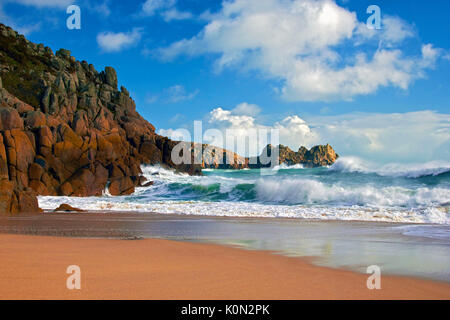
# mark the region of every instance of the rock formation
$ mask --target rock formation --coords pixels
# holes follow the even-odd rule
[[[205,144],[201,145],[199,144],[194,144],[198,147],[193,150],[194,158],[198,157],[201,149],[202,159],[202,168],[207,169],[241,169],[248,168],[248,159],[233,152],[225,149]]]
[[[55,212],[79,212],[77,213],[85,212],[84,210],[77,208],[71,206],[67,204],[62,204],[57,208],[52,211]]]
[[[275,159],[276,164],[285,164],[290,166],[297,164],[301,164],[307,167],[313,167],[328,166],[333,164],[339,156],[329,144],[323,145],[315,146],[309,150],[303,146],[296,152],[292,150],[287,146],[281,145],[275,147],[269,144],[264,149],[261,156],[255,158],[249,159],[249,164],[247,165],[251,168],[257,168],[273,166],[274,164],[270,164],[262,160],[263,155],[266,157],[270,158],[273,152],[278,152],[278,161]]]
[[[171,151],[177,143],[155,133],[155,128],[137,113],[134,102],[124,87],[119,88],[116,72],[111,66],[98,73],[92,64],[76,60],[68,50],[60,49],[54,55],[50,48],[40,44],[34,44],[10,28],[0,24],[0,212],[22,212],[39,210],[36,195],[100,196],[107,186],[111,195],[122,195],[134,192],[134,188],[145,181],[140,168],[141,164],[161,164],[192,174],[201,172],[200,166],[186,165],[175,165],[171,160]]]
[[[0,213],[34,212],[39,211],[37,195],[62,196],[101,196],[107,187],[111,195],[125,195],[133,193],[136,187],[145,183],[140,166],[144,164],[160,164],[190,174],[201,174],[201,168],[229,168],[238,169],[247,168],[250,160],[223,149],[202,145],[198,150],[208,150],[199,165],[173,163],[171,155],[174,149],[180,143],[155,134],[155,128],[137,113],[135,104],[128,91],[122,86],[119,90],[117,73],[111,66],[100,72],[85,61],[77,61],[68,50],[60,49],[54,54],[50,48],[40,44],[34,44],[10,28],[0,24]],[[280,146],[280,161],[288,164],[303,163],[308,166],[330,165],[337,157],[332,148],[328,145],[315,147],[309,151],[303,148],[296,153],[286,147]],[[198,156],[192,143],[188,143],[191,162]],[[227,164],[227,159],[234,159],[231,164]]]

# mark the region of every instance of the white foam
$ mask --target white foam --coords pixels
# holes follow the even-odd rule
[[[131,202],[123,197],[117,197],[112,199],[96,198],[44,197],[39,197],[39,203],[42,209],[52,210],[64,202],[84,210],[101,211],[127,211],[150,212],[166,214],[172,214],[206,216],[241,217],[284,218],[295,218],[329,220],[362,221],[372,221],[402,223],[419,223],[450,224],[450,219],[444,208],[422,209],[382,208],[375,208],[354,206],[350,207],[304,206],[272,205],[243,202],[215,202],[181,201],[167,201]]]
[[[373,173],[383,176],[403,177],[412,178],[416,178],[424,176],[435,176],[446,172],[450,172],[450,162],[442,161],[435,161],[419,164],[404,164],[394,163],[383,165],[378,165],[368,162],[356,157],[341,157],[328,169],[333,171],[348,172]]]
[[[284,170],[297,169],[304,169],[304,166],[302,164],[288,165],[284,163],[281,164],[276,166],[271,169],[276,171],[280,170]]]
[[[402,187],[395,186],[383,187],[382,188],[366,185],[354,187],[348,186],[343,186],[339,183],[333,184],[325,184],[319,181],[307,179],[291,178],[284,179],[274,178],[259,179],[256,184],[256,188],[259,200],[287,204],[297,204],[301,203],[312,204],[354,205],[366,205],[376,207],[388,206],[392,207],[397,206],[411,207],[430,206],[444,206],[450,204],[450,189],[435,187],[437,188],[428,188],[424,187],[413,190]]]
[[[107,190],[103,197],[74,198],[68,197],[39,197],[39,203],[42,209],[52,210],[64,202],[84,210],[103,211],[135,211],[210,216],[251,217],[276,217],[337,220],[383,221],[388,222],[450,224],[449,206],[450,200],[450,189],[441,187],[421,187],[412,189],[396,186],[378,187],[368,184],[342,185],[339,181],[333,184],[305,178],[298,175],[276,176],[249,178],[244,179],[221,175],[205,176],[192,176],[181,174],[156,166],[142,168],[145,176],[155,182],[154,186],[143,188],[137,188],[136,193],[130,196],[116,197],[109,196]],[[252,202],[232,201],[238,198],[220,202],[196,201],[192,200],[180,201],[172,198],[173,194],[182,193],[184,187],[190,185],[208,186],[219,184],[221,193],[229,193],[237,184],[255,184],[256,199]],[[180,184],[174,189],[174,183]]]

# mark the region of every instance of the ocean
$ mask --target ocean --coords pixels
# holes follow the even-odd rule
[[[269,169],[231,170],[204,170],[204,176],[192,176],[181,174],[156,166],[143,167],[144,175],[156,184],[146,188],[138,188],[131,196],[111,197],[106,189],[104,197],[80,198],[50,197],[39,197],[39,204],[44,209],[54,209],[59,203],[68,203],[78,208],[95,211],[132,211],[187,215],[209,216],[310,219],[328,220],[367,221],[450,225],[450,162],[432,162],[421,164],[393,164],[377,166],[352,157],[342,157],[331,167],[305,168],[299,165],[289,167],[284,165]]]
[[[154,166],[143,167],[144,175],[156,184],[146,188],[138,188],[131,196],[111,197],[106,189],[104,196],[90,198],[38,197],[41,208],[51,210],[64,203],[90,211],[79,215],[42,215],[35,217],[11,217],[0,223],[0,231],[52,235],[64,235],[84,237],[116,237],[159,238],[173,240],[209,242],[235,246],[253,250],[267,250],[294,257],[315,257],[313,263],[324,266],[346,268],[363,273],[370,264],[382,267],[383,273],[416,276],[437,280],[450,281],[449,265],[450,261],[450,162],[432,162],[421,164],[402,164],[374,165],[356,158],[342,157],[331,167],[311,168],[281,166],[273,169],[249,170],[205,170],[203,176],[191,176]]]

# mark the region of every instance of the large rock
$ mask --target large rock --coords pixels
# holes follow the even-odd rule
[[[14,191],[14,183],[10,181],[6,180],[0,180],[0,213],[11,212],[12,207],[11,209],[13,195]]]
[[[59,207],[53,210],[55,212],[85,212],[84,210],[77,208],[71,206],[67,204],[61,204]]]
[[[28,111],[25,116],[25,126],[31,129],[34,129],[39,128],[46,125],[46,118],[45,114],[40,111]]]
[[[115,196],[122,195],[128,195],[134,193],[135,189],[135,185],[130,177],[122,177],[112,181],[109,187],[109,191],[111,195]]]
[[[6,130],[17,129],[23,129],[23,121],[18,112],[16,109],[5,107],[7,108],[0,108],[0,131]]]
[[[0,134],[0,181],[3,180],[9,180],[8,161],[5,145],[3,139],[3,135]]]
[[[257,168],[273,166],[280,164],[285,164],[291,166],[297,164],[301,164],[307,167],[318,167],[331,165],[336,161],[339,156],[329,144],[323,145],[315,146],[309,150],[303,146],[299,148],[298,152],[293,151],[289,147],[281,145],[273,146],[269,144],[264,149],[260,157],[249,159],[249,167],[253,168]],[[268,161],[264,161],[263,156],[270,159],[275,160],[275,163],[265,163]],[[278,159],[274,156],[278,154]]]
[[[33,44],[10,28],[0,24],[0,120],[0,212],[15,212],[37,210],[36,195],[101,196],[108,184],[112,193],[118,195],[131,193],[146,179],[141,176],[140,164],[152,163],[173,166],[169,158],[162,158],[162,149],[157,146],[155,128],[137,113],[135,104],[126,88],[122,87],[118,90],[117,72],[111,67],[106,67],[103,72],[97,72],[92,64],[76,61],[68,50],[60,49],[54,55],[50,48]]]
[[[58,196],[101,196],[108,185],[111,195],[131,194],[144,180],[140,168],[141,164],[158,164],[192,174],[201,174],[202,164],[177,164],[172,161],[172,152],[180,143],[156,134],[154,127],[136,112],[136,106],[127,89],[123,87],[118,90],[117,72],[111,67],[106,67],[104,71],[98,73],[93,65],[83,61],[77,61],[68,50],[60,49],[55,55],[48,47],[31,43],[10,28],[0,23],[0,212],[15,212],[37,210],[36,194]],[[326,164],[333,161],[334,156],[328,148],[320,148],[300,156],[312,165]],[[224,154],[226,158],[236,160],[232,168],[245,168],[248,160],[231,152],[217,149],[215,154],[206,159],[202,166],[218,166],[219,154]],[[191,161],[199,156],[192,147],[190,151]]]
[[[110,67],[106,66],[108,67],[105,67],[105,78],[106,84],[110,85],[112,88],[117,90],[118,85],[118,81],[116,72],[114,68]]]
[[[318,166],[327,166],[331,165],[336,161],[339,156],[329,144],[323,145],[316,146],[312,148],[304,155],[305,163],[309,166],[317,167]]]
[[[18,208],[17,212],[26,212],[30,213],[43,211],[39,208],[38,201],[36,195],[36,193],[31,189],[27,188],[26,190],[20,191],[15,191],[15,192],[17,196]]]

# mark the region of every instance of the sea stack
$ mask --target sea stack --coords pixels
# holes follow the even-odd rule
[[[308,150],[306,147],[300,147],[298,151],[296,152],[292,150],[288,147],[283,145],[273,146],[269,144],[265,147],[260,156],[249,159],[249,167],[254,168],[269,167],[274,165],[274,163],[266,164],[262,159],[263,156],[270,157],[274,152],[278,152],[278,160],[275,164],[285,164],[289,166],[300,164],[306,167],[313,167],[330,166],[337,160],[339,156],[329,144],[315,146]]]

